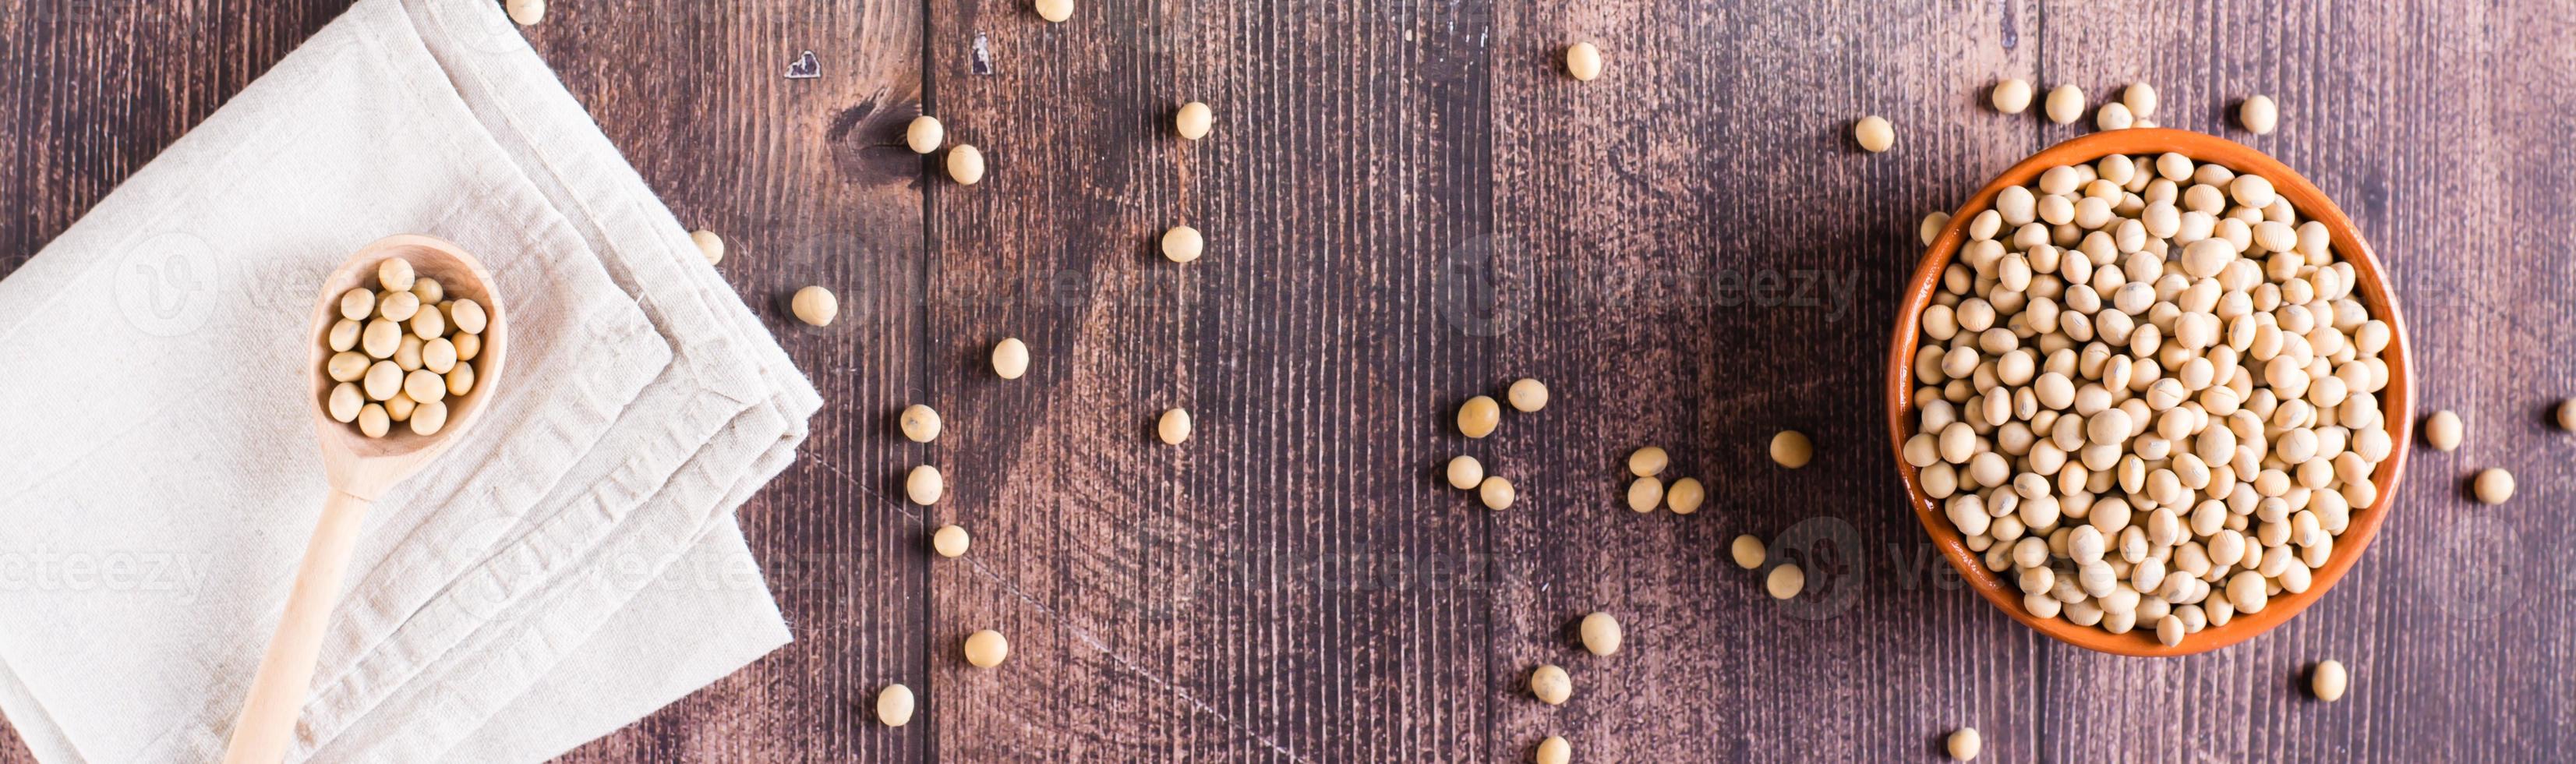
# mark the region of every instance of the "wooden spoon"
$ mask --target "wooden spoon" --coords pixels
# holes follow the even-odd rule
[[[272,764],[284,758],[308,694],[323,634],[341,591],[343,577],[362,518],[377,497],[439,456],[478,419],[501,378],[507,355],[507,311],[492,287],[492,277],[476,259],[452,243],[429,236],[397,235],[366,245],[326,279],[314,309],[308,366],[311,382],[308,398],[331,490],[301,564],[288,603],[251,686],[224,759],[229,764]],[[337,383],[326,372],[329,330],[341,317],[337,308],[341,295],[355,287],[379,288],[375,268],[388,256],[407,259],[419,277],[437,279],[448,299],[472,298],[488,315],[480,352],[473,360],[476,382],[468,394],[448,397],[449,417],[444,427],[432,435],[418,435],[399,422],[382,438],[368,438],[352,424],[336,421],[328,414],[327,401]]]

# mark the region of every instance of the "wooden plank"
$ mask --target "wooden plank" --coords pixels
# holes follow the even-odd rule
[[[149,9],[128,4],[87,1],[48,4],[49,12],[0,14],[0,32],[13,42],[1,56],[0,109],[0,140],[12,175],[6,217],[0,217],[0,274],[14,270],[121,182],[346,6],[345,2],[272,3],[227,17],[201,1]]]
[[[2563,514],[2479,510],[2466,499],[2464,481],[2477,467],[2506,462],[2524,477],[2519,507],[2536,507],[2561,480],[2564,437],[2543,431],[2541,404],[2566,395],[2568,372],[2555,359],[2569,346],[2564,311],[2521,311],[2505,306],[2562,304],[2571,269],[2524,231],[2566,231],[2576,219],[2546,158],[2568,152],[2535,128],[2550,105],[2568,105],[2567,78],[2524,56],[2567,62],[2568,19],[2535,9],[2217,6],[2186,13],[2069,2],[2042,9],[2049,81],[2073,81],[2102,97],[2141,76],[2161,88],[2163,125],[2218,133],[2271,153],[2318,183],[2358,220],[2398,279],[2417,356],[2423,409],[2455,408],[2472,423],[2472,445],[2450,455],[2419,449],[2399,503],[2367,559],[2317,606],[2277,631],[2222,652],[2175,661],[2138,661],[2052,648],[2042,714],[2047,756],[2066,759],[2369,760],[2533,759],[2558,749],[2568,697],[2566,673],[2552,668],[2507,680],[2459,668],[2522,666],[2534,652],[2566,655],[2568,608],[2536,593],[2565,591],[2564,570],[2545,542],[2572,529]],[[2303,671],[2328,656],[2347,663],[2354,677],[2351,696],[2329,707],[2306,696]],[[2235,104],[2254,92],[2272,95],[2284,116],[2273,136],[2251,136],[2234,121]],[[2201,723],[2175,709],[2207,709],[2229,723]],[[2122,735],[2088,734],[2107,723]]]
[[[1556,384],[1558,402],[1539,415],[1513,418],[1499,444],[1468,447],[1522,478],[1524,504],[1495,516],[1497,700],[1505,710],[1487,759],[1519,760],[1546,734],[1566,735],[1580,760],[1906,760],[1923,758],[1954,725],[1976,724],[2004,760],[2029,755],[2025,668],[2033,637],[1959,586],[1906,511],[1876,412],[1891,299],[1920,256],[1919,217],[1949,207],[2038,142],[2030,125],[1978,106],[1996,76],[2028,76],[2035,19],[1990,3],[1804,5],[1754,11],[1697,4],[1504,2],[1496,40],[1496,218],[1510,246],[1502,282],[1526,304],[1527,319],[1501,342],[1488,388],[1525,373]],[[1652,443],[1672,452],[1674,471],[1706,482],[1711,500],[1698,515],[1632,514],[1624,504],[1627,452]],[[1728,540],[1746,532],[1777,541],[1811,571],[1806,599],[1778,604],[1762,592],[1762,577],[1727,560]],[[1619,615],[1629,638],[1617,656],[1596,659],[1571,643],[1571,623],[1592,609]],[[1540,706],[1522,689],[1527,670],[1544,661],[1567,666],[1578,690],[1565,708]],[[1815,464],[1792,472],[1767,459],[1767,441],[1780,429],[1804,430],[1818,444]],[[1561,50],[1573,40],[1595,41],[1609,61],[1600,80],[1580,84],[1563,73]],[[1900,134],[1893,152],[1869,156],[1850,138],[1852,123],[1870,113],[1888,117]]]
[[[2576,573],[2550,541],[2569,534],[2570,437],[2545,426],[2541,406],[2576,391],[2566,307],[2576,263],[2558,255],[2576,223],[2562,115],[2576,107],[2576,24],[2546,1],[2448,8],[1953,2],[1740,9],[1731,4],[1475,2],[1431,8],[1110,0],[1050,26],[1017,3],[840,2],[722,10],[559,3],[529,36],[683,221],[727,236],[726,272],[830,401],[801,460],[743,514],[800,642],[569,758],[582,761],[697,759],[1523,759],[1541,735],[1567,734],[1582,760],[1922,760],[1955,725],[1975,724],[1998,760],[2536,759],[2566,744]],[[2098,103],[2135,78],[2160,86],[2162,123],[2245,139],[2309,174],[2360,220],[2402,281],[2430,408],[2460,410],[2472,434],[2459,454],[2420,453],[2399,510],[2367,561],[2326,600],[2279,632],[2213,655],[2151,662],[2087,654],[2031,635],[1958,586],[1905,513],[1873,415],[1891,295],[1919,252],[1913,225],[2030,150],[2084,131],[1984,109],[1985,86],[2002,75],[2083,85]],[[89,1],[0,17],[0,273],[5,273],[347,4],[317,0],[164,12]],[[1620,507],[1624,453],[1662,444],[1714,497],[1699,516],[1632,515]],[[1815,540],[1809,599],[1784,606],[1722,558],[1726,540],[1743,532]],[[961,189],[892,143],[926,89],[953,134],[987,149],[986,183]],[[1471,443],[1448,424],[1457,402],[1523,375],[1549,381],[1556,403]],[[1471,452],[1519,483],[1520,504],[1495,514],[1435,482],[1439,463]],[[842,322],[812,331],[786,317],[784,295],[815,282],[843,293]],[[1627,621],[1627,647],[1606,660],[1580,653],[1569,624],[1596,608]],[[2298,672],[2321,656],[2353,666],[2354,693],[2331,707],[2305,698]],[[2258,140],[2231,129],[2234,100],[2259,90],[2281,101],[2284,129]],[[2489,464],[2515,469],[2522,494],[2500,510],[2468,504],[2462,482]],[[916,400],[940,407],[950,433],[929,447],[898,440],[891,413]],[[925,461],[949,471],[950,497],[925,511],[899,501],[900,474]],[[1152,237],[1177,220],[1208,232],[1208,258],[1178,267],[1155,256]],[[870,697],[889,680],[921,693],[914,726],[891,731],[870,720]],[[1784,426],[1816,435],[1818,464],[1794,473],[1768,464],[1762,444]],[[995,671],[964,667],[957,640],[987,626],[1013,637],[1014,659]],[[1003,334],[1028,339],[1038,358],[1027,380],[992,379],[983,354]],[[1529,700],[1525,672],[1544,661],[1573,671],[1577,699],[1560,709]],[[1580,37],[1604,46],[1609,74],[1577,85],[1557,69],[1561,45]],[[1169,135],[1170,108],[1191,98],[1217,105],[1217,134],[1196,144]],[[1864,157],[1849,143],[1850,120],[1870,112],[1898,125],[1897,150]],[[1178,449],[1150,441],[1152,415],[1177,404],[1197,414],[1198,437]],[[931,561],[924,527],[952,520],[977,534],[966,559]],[[788,83],[779,71],[810,47],[827,76]],[[0,763],[29,759],[0,724]],[[979,32],[997,73],[972,73]]]
[[[728,243],[721,271],[815,384],[825,403],[798,460],[738,514],[797,640],[744,670],[566,758],[571,761],[686,760],[923,760],[931,741],[927,723],[892,730],[875,721],[873,700],[880,687],[898,681],[925,695],[927,529],[902,506],[893,476],[922,449],[892,430],[892,415],[922,394],[919,308],[907,298],[924,265],[919,159],[900,144],[903,126],[920,111],[920,4],[845,1],[724,4],[657,2],[647,9],[589,3],[553,3],[543,23],[524,30],[579,100],[685,225],[714,230]],[[840,296],[840,318],[828,328],[807,327],[786,310],[789,295],[808,284],[830,287]],[[784,79],[787,66],[806,49],[818,55],[821,78]]]
[[[1484,620],[1481,591],[1447,575],[1480,572],[1483,518],[1424,480],[1445,411],[1489,344],[1441,331],[1425,256],[1484,227],[1486,91],[1471,74],[1485,26],[1478,2],[1453,11],[1294,1],[1261,4],[1085,2],[1069,22],[1050,26],[1018,3],[937,3],[930,24],[932,103],[956,137],[984,147],[993,171],[981,186],[932,185],[933,286],[984,298],[1016,278],[1060,279],[1080,289],[1075,299],[941,299],[930,305],[933,393],[956,425],[932,455],[955,479],[936,515],[959,518],[982,539],[965,561],[933,567],[934,711],[941,757],[984,761],[1031,754],[1070,758],[1361,761],[1472,756],[1486,730]],[[963,668],[955,641],[986,626],[1011,634],[1015,655],[997,671]],[[1037,356],[1028,379],[1000,382],[981,362],[992,341],[1021,336]],[[1180,221],[1206,232],[1206,258],[1178,266],[1155,255],[1154,238]],[[1192,98],[1213,104],[1218,124],[1207,140],[1188,144],[1171,134],[1172,110]],[[1174,405],[1196,413],[1197,437],[1177,449],[1148,439],[1153,416]],[[970,57],[980,36],[994,74],[973,74]]]

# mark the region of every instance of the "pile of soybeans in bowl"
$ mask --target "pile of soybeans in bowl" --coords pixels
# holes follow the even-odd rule
[[[2121,634],[2145,628],[2163,645],[2263,608],[2272,597],[2306,591],[2354,516],[2379,498],[2372,472],[2395,448],[2376,395],[2389,383],[2390,325],[2373,316],[2356,293],[2355,268],[2333,256],[2326,225],[2303,218],[2267,179],[2170,153],[2157,156],[2110,155],[2094,163],[2050,168],[2031,186],[2008,186],[1966,225],[1967,238],[1920,317],[1921,341],[1911,362],[1918,418],[1901,451],[1921,486],[1987,568],[2018,588],[2028,613]]]
[[[330,351],[324,371],[335,383],[326,400],[326,411],[334,421],[352,424],[368,438],[386,438],[395,423],[406,423],[413,434],[428,436],[442,430],[448,419],[450,398],[468,395],[476,385],[475,362],[481,351],[488,315],[474,299],[448,296],[438,280],[417,274],[409,260],[391,256],[378,263],[376,289],[361,286],[349,289],[338,299],[339,316],[324,338]]]

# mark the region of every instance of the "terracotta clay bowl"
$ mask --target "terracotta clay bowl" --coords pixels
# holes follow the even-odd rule
[[[2050,147],[2004,171],[1963,205],[1927,251],[1906,290],[1887,359],[1888,433],[1915,514],[1936,546],[1976,592],[2016,620],[2055,639],[2092,650],[2132,656],[2180,656],[2230,646],[2281,625],[2324,596],[2363,555],[2392,507],[2413,441],[2414,401],[2410,345],[2395,293],[2383,266],[2351,220],[2311,182],[2277,161],[2249,147],[2214,136],[2176,129],[2140,128],[2091,133]],[[2380,354],[2389,369],[2389,382],[2377,395],[2394,448],[2372,475],[2379,497],[2369,507],[2356,507],[2327,564],[2314,572],[2307,592],[2275,594],[2260,613],[2238,613],[2224,626],[2211,626],[2169,647],[2156,641],[2151,623],[2117,635],[2057,618],[2038,618],[2024,608],[2018,587],[1986,568],[1919,483],[1916,469],[1902,458],[1903,447],[1918,423],[1912,360],[1921,338],[1920,315],[1933,299],[1943,273],[1966,240],[1968,222],[1991,205],[2005,186],[2032,184],[2047,168],[2095,161],[2110,154],[2155,155],[2170,152],[2268,178],[2305,220],[2318,220],[2328,229],[2334,256],[2352,264],[2358,281],[2355,291],[2372,315],[2391,326],[2391,342]]]

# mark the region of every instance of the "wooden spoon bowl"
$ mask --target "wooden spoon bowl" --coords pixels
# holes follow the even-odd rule
[[[2382,265],[2351,220],[2310,181],[2259,151],[2215,136],[2174,129],[2140,128],[2091,133],[2050,147],[2004,171],[1960,208],[1925,254],[1906,291],[1887,360],[1888,425],[1897,465],[1915,514],[1941,552],[1978,593],[2018,621],[2060,641],[2101,652],[2139,656],[2188,655],[2232,645],[2279,626],[2321,598],[2361,558],[2393,504],[2412,443],[2414,401],[2408,337],[2393,288]],[[1990,207],[2004,187],[2031,184],[2048,168],[2092,162],[2112,154],[2153,155],[2169,152],[2267,178],[2305,219],[2320,221],[2328,230],[2334,255],[2353,266],[2357,279],[2356,292],[2372,316],[2390,325],[2392,339],[2381,355],[2389,370],[2389,381],[2379,395],[2383,417],[2395,447],[2371,474],[2379,496],[2370,506],[2353,508],[2349,526],[2337,539],[2327,564],[2314,571],[2308,591],[2275,595],[2260,613],[2237,613],[2226,625],[2213,625],[2168,647],[2155,640],[2153,624],[2142,623],[2129,633],[2118,635],[2058,618],[2041,618],[2025,610],[2018,587],[1987,569],[1920,484],[1916,469],[1902,457],[1904,444],[1914,433],[1917,420],[1913,359],[1921,337],[1921,314],[1932,302],[1944,272],[1966,240],[1970,220]]]
[[[250,688],[223,761],[229,764],[272,764],[281,760],[290,746],[310,685],[322,638],[340,593],[342,580],[362,519],[377,497],[445,452],[480,417],[501,381],[508,351],[507,312],[488,272],[475,258],[450,242],[428,236],[398,235],[367,244],[325,279],[312,315],[309,366],[311,411],[331,490],[297,573],[288,602]],[[446,397],[450,418],[437,432],[422,436],[399,424],[377,439],[328,416],[328,396],[338,383],[327,374],[328,332],[339,321],[338,298],[353,287],[378,287],[376,266],[389,256],[407,259],[418,276],[437,279],[448,299],[471,298],[484,307],[487,317],[481,349],[473,361],[476,382],[466,395]]]
[[[475,258],[451,242],[423,235],[398,235],[376,241],[359,250],[325,279],[314,308],[312,341],[308,370],[312,384],[311,409],[330,481],[335,488],[370,500],[435,457],[479,418],[508,357],[505,307],[490,287],[492,277]],[[445,398],[449,413],[446,425],[433,435],[422,436],[398,421],[382,438],[368,438],[353,425],[330,418],[327,399],[338,382],[328,375],[325,363],[334,353],[327,344],[329,330],[339,319],[339,296],[353,288],[378,289],[376,265],[390,256],[408,259],[418,277],[437,279],[448,300],[472,299],[483,307],[488,317],[480,352],[473,360],[475,384],[467,394]]]

